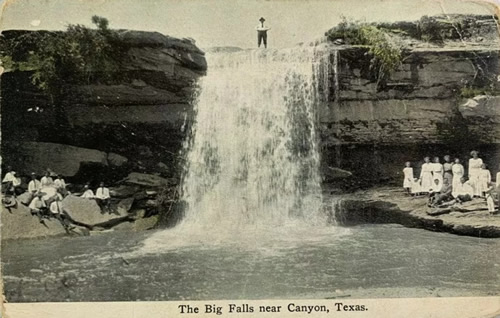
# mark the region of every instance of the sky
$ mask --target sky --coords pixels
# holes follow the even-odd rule
[[[91,16],[96,15],[108,18],[111,28],[156,31],[176,37],[189,37],[195,39],[198,46],[202,48],[217,46],[236,46],[244,48],[256,46],[257,37],[255,29],[261,16],[272,29],[268,32],[268,47],[288,47],[301,43],[315,40],[340,21],[342,16],[356,20],[377,21],[417,20],[423,15],[462,13],[491,14],[493,10],[484,5],[465,0],[1,0],[4,5],[0,21],[0,29],[55,30],[63,29],[69,24],[82,24],[90,26]]]

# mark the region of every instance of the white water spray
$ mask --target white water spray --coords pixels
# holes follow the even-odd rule
[[[181,226],[197,226],[222,229],[255,226],[279,226],[298,221],[313,224],[325,224],[326,217],[322,211],[322,200],[319,170],[319,157],[316,130],[318,103],[328,98],[328,76],[329,58],[327,50],[321,50],[317,47],[300,47],[292,49],[272,50],[249,50],[232,53],[221,53],[207,54],[209,73],[200,81],[200,92],[195,106],[196,116],[191,138],[187,145],[187,165],[182,188],[183,192],[182,199],[188,206]]]

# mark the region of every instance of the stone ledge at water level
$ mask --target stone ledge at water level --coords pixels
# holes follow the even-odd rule
[[[436,215],[431,215],[427,213],[437,213],[436,209],[427,208],[427,196],[415,197],[406,196],[401,188],[381,187],[364,191],[360,191],[340,196],[340,203],[335,214],[337,222],[343,226],[350,226],[362,224],[400,224],[406,227],[427,229],[431,231],[444,232],[460,235],[488,238],[500,238],[500,214],[490,215],[487,209],[486,202],[482,199],[476,199],[458,206],[455,210],[443,209],[442,214]]]

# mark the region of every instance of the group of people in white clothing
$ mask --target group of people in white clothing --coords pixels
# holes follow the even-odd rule
[[[102,213],[106,212],[111,213],[110,206],[110,195],[109,188],[105,187],[105,186],[104,182],[101,182],[95,193],[91,190],[88,183],[84,185],[84,190],[81,196],[83,198],[91,199],[95,199],[97,203],[101,209],[101,213]]]
[[[32,215],[37,215],[43,224],[44,219],[49,219],[53,217],[59,219],[63,225],[70,225],[64,212],[63,199],[71,193],[67,189],[67,185],[63,177],[55,173],[50,168],[45,171],[42,178],[38,179],[36,173],[31,173],[26,192],[26,182],[24,185],[21,179],[9,165],[7,172],[2,180],[2,192],[3,196],[2,201],[5,207],[9,208],[17,204],[16,197],[21,194],[27,192],[30,195],[21,201],[30,208]],[[111,213],[110,206],[110,192],[108,188],[104,186],[104,182],[101,182],[95,193],[89,187],[87,183],[80,197],[88,199],[95,199],[100,208],[102,213],[106,212]]]
[[[27,191],[31,197],[27,200],[27,204],[32,214],[37,215],[42,223],[44,219],[54,217],[60,220],[63,225],[67,228],[70,228],[70,223],[63,212],[62,199],[71,193],[66,189],[67,185],[62,176],[55,173],[49,169],[47,170],[39,181],[35,172],[31,173]]]
[[[471,157],[468,163],[468,173],[466,179],[465,168],[457,157],[452,163],[450,155],[443,156],[444,161],[442,164],[439,157],[434,157],[433,162],[429,157],[425,157],[421,169],[419,177],[415,179],[413,169],[410,162],[406,162],[406,166],[403,170],[404,177],[403,186],[409,194],[417,196],[423,194],[429,194],[429,206],[438,206],[445,202],[454,201],[459,203],[471,200],[476,197],[486,199],[490,213],[495,213],[495,201],[497,201],[497,195],[496,186],[492,181],[491,174],[486,165],[479,156],[478,152],[474,150],[470,153]],[[500,171],[496,177],[497,183],[500,179]]]

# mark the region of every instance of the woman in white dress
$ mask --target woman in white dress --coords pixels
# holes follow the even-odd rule
[[[440,161],[439,157],[435,157],[434,160],[434,162],[430,165],[432,165],[433,179],[438,179],[442,184],[444,172],[444,168]]]
[[[496,175],[495,182],[495,187],[499,187],[500,185],[500,166]]]
[[[453,175],[452,170],[453,162],[451,162],[451,159],[449,155],[446,155],[443,157],[444,159],[443,167],[444,171],[444,179],[446,179],[448,180],[448,184],[452,185],[453,181]]]
[[[430,158],[425,156],[424,161],[424,162],[421,167],[420,180],[421,188],[421,192],[424,193],[428,193],[433,187],[433,180],[432,165],[430,162]]]
[[[403,170],[404,177],[403,186],[409,195],[411,192],[411,190],[414,177],[413,173],[413,169],[410,162],[406,162],[405,164],[405,168]]]
[[[452,181],[452,188],[454,189],[458,189],[461,185],[461,178],[464,176],[465,172],[463,165],[460,163],[460,159],[456,158],[455,161],[455,162],[452,167],[453,180]]]
[[[478,152],[474,150],[469,154],[473,157],[469,159],[468,172],[468,174],[469,182],[474,189],[474,196],[480,197],[481,193],[479,187],[479,173],[481,169],[483,163],[482,159],[478,157]]]
[[[479,174],[478,179],[478,191],[481,197],[485,197],[486,193],[488,190],[489,185],[491,182],[491,174],[489,170],[487,168],[486,164],[482,164],[481,169],[478,174]]]

